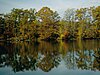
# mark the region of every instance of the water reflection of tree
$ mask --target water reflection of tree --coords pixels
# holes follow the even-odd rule
[[[94,56],[94,60],[93,67],[95,70],[99,70],[100,72],[100,48],[99,48],[95,51]]]
[[[51,70],[53,68],[58,66],[60,61],[59,53],[58,48],[59,50],[59,44],[53,44],[46,42],[42,42],[40,45],[39,49],[41,53],[41,55],[45,55],[44,56],[40,61],[38,64],[38,67],[44,71],[47,72]]]
[[[98,54],[98,50],[100,46],[100,43],[97,42],[93,40],[94,41],[88,42],[90,41],[82,41],[78,42],[80,41],[76,42],[78,41],[72,42],[70,42],[68,48],[65,48],[68,50],[65,56],[65,57],[62,58],[65,60],[65,63],[68,69],[78,69],[76,68],[80,69],[85,70],[83,69],[90,70],[100,70],[100,58],[100,54]],[[96,56],[95,58],[93,55],[94,53]],[[99,62],[99,63],[97,62],[98,60]],[[99,56],[99,59],[96,58],[98,58]]]
[[[2,63],[0,63],[1,66],[2,64],[3,62],[9,64],[9,66],[10,66],[12,67],[14,72],[22,71],[27,70],[36,70],[38,68],[42,69],[42,70],[47,72],[51,70],[53,68],[58,66],[60,61],[59,54],[59,52],[57,50],[57,48],[53,48],[57,46],[54,46],[50,43],[41,42],[40,44],[38,43],[39,44],[35,43],[31,43],[22,42],[18,43],[17,43],[13,46],[9,46],[5,45],[4,48],[6,48],[7,52],[3,54],[6,56],[2,57],[0,57],[0,59],[4,60],[0,62],[2,62]],[[8,50],[9,52],[11,51],[12,53],[9,53],[8,55]],[[39,52],[41,55],[42,56],[39,56]],[[6,64],[3,65],[6,66]],[[1,56],[2,56],[2,54],[0,55]],[[11,43],[10,45],[12,45]],[[13,48],[13,52],[12,51]],[[45,45],[47,46],[44,46]],[[45,57],[42,57],[43,56]]]
[[[76,42],[62,42],[58,43],[44,42],[28,42],[12,43],[6,43],[1,44],[0,42],[0,67],[9,66],[11,66],[12,67],[14,72],[29,70],[36,71],[34,70],[40,69],[46,72],[50,71],[51,70],[55,67],[58,67],[60,65],[60,61],[63,59],[65,62],[66,67],[69,69],[78,69],[95,70],[100,70],[100,43],[96,42],[93,42],[93,40],[90,44],[89,41],[78,41],[80,42],[74,41]]]

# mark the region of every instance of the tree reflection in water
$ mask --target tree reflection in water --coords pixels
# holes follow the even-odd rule
[[[12,67],[13,71],[16,72],[28,70],[35,70],[33,71],[40,69],[46,72],[48,72],[54,68],[59,66],[61,61],[64,60],[65,65],[68,69],[72,69],[93,70],[99,70],[100,72],[100,41],[92,40],[88,40],[86,41],[80,41],[64,42],[57,42],[53,43],[49,42],[24,42],[12,43],[8,42],[4,43],[0,43],[0,67],[3,67],[8,66]]]

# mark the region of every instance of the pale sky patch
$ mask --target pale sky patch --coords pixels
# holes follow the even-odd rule
[[[40,10],[41,8],[46,6],[49,7],[55,11],[57,11],[60,15],[64,14],[64,10],[65,11],[69,8],[77,8],[75,9],[80,8],[89,7],[96,6],[100,6],[100,0],[0,0],[0,13],[7,13],[11,11],[11,9],[16,8],[25,8],[23,9],[35,8],[36,10]]]

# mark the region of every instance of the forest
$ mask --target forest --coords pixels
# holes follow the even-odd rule
[[[53,40],[72,40],[89,39],[100,39],[100,6],[94,7],[95,6],[87,8],[73,9],[67,9],[64,14],[64,16],[65,17],[61,18],[57,11],[54,11],[48,7],[42,7],[39,11],[35,11],[37,10],[32,8],[28,9],[21,9],[13,8],[10,13],[4,14],[0,14],[0,41],[4,40],[21,41],[26,41],[43,40],[48,40],[46,41]]]

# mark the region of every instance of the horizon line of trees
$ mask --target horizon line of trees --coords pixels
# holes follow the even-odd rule
[[[40,10],[36,12],[36,10],[31,8],[32,9],[19,9],[13,8],[10,13],[6,14],[4,14],[3,18],[1,13],[0,16],[0,40],[33,40],[38,40],[36,39],[45,40],[55,40],[60,39],[69,40],[86,39],[100,39],[100,6],[96,6],[98,7],[82,8],[76,10],[74,9],[67,9],[62,20],[56,10],[55,12],[48,7],[44,7],[40,9]]]

